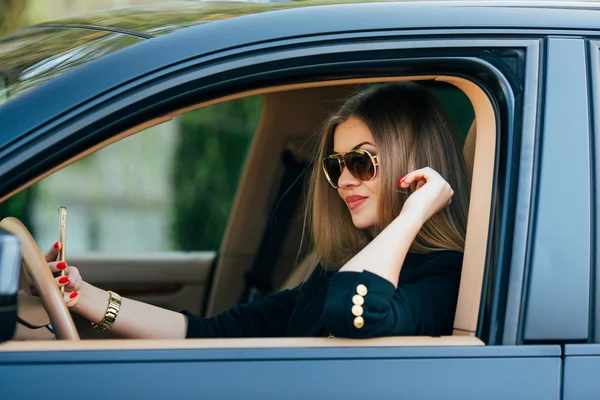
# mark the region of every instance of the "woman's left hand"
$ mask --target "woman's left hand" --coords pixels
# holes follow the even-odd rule
[[[401,214],[409,213],[409,214],[417,217],[424,223],[435,214],[445,207],[449,205],[454,192],[449,183],[437,172],[431,168],[426,167],[421,169],[411,172],[399,180],[399,187],[405,189],[409,187],[413,183],[417,182],[416,191],[410,195],[404,204]]]

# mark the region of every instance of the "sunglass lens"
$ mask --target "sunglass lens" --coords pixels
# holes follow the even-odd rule
[[[367,153],[360,151],[353,151],[346,154],[344,159],[346,167],[347,167],[350,173],[358,179],[365,181],[373,178],[375,174],[375,166],[371,158]]]
[[[333,184],[337,186],[339,179],[341,175],[341,168],[340,163],[337,157],[333,156],[330,156],[324,159],[324,164],[325,170],[330,179]]]

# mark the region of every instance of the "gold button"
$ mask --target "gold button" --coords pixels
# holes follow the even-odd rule
[[[364,303],[364,299],[362,296],[358,295],[354,295],[352,299],[354,305],[362,306]]]
[[[359,305],[354,305],[351,310],[352,310],[352,314],[355,316],[361,316],[363,313],[363,308]]]
[[[365,296],[367,293],[368,292],[366,286],[362,284],[359,284],[356,289],[357,293],[361,296]]]
[[[354,320],[354,324],[355,328],[359,329],[363,327],[364,325],[364,321],[363,317],[359,316],[357,316]]]

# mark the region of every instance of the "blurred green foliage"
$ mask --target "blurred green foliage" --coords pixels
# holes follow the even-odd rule
[[[29,230],[34,236],[32,218],[32,214],[36,192],[36,187],[35,185],[23,191],[0,204],[0,219],[10,216],[18,218]]]
[[[261,110],[261,97],[252,97],[226,102],[189,112],[180,117],[181,131],[173,162],[173,191],[174,195],[173,210],[172,240],[177,250],[191,251],[206,250],[218,250],[224,233],[250,143],[251,143]]]
[[[445,110],[457,133],[463,145],[470,127],[475,117],[474,110],[468,97],[464,92],[453,85],[445,82],[432,81],[421,83],[431,89],[438,99]]]
[[[27,0],[0,0],[0,36],[10,33],[24,25],[23,16],[25,10],[28,2]]]

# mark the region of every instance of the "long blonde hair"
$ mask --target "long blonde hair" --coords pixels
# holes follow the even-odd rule
[[[409,250],[416,253],[426,253],[443,250],[463,251],[464,247],[470,187],[467,171],[459,142],[450,122],[436,96],[422,85],[412,82],[397,82],[378,85],[366,89],[348,99],[338,112],[331,116],[324,125],[310,180],[308,197],[307,222],[312,228],[312,244],[322,267],[331,270],[337,270],[364,247],[399,215],[405,201],[411,192],[397,190],[397,179],[414,170],[428,166],[437,171],[455,189],[451,204],[429,219],[423,226]],[[349,212],[344,202],[327,181],[320,167],[322,159],[333,152],[333,135],[336,127],[351,117],[359,118],[373,134],[378,151],[380,188],[379,226],[369,229],[359,229],[354,226]]]

